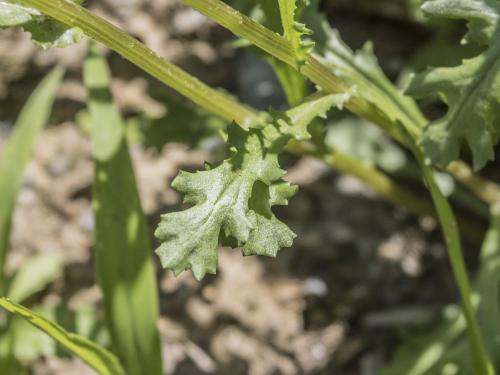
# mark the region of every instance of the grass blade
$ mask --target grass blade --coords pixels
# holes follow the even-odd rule
[[[13,133],[0,161],[0,196],[2,200],[0,207],[0,293],[5,287],[3,272],[10,231],[11,219],[17,195],[22,183],[24,169],[31,157],[33,148],[37,137],[48,121],[57,90],[64,73],[63,68],[57,67],[40,83],[26,103],[18,118]]]
[[[60,274],[63,268],[63,256],[59,253],[48,253],[34,256],[28,260],[22,266],[9,281],[7,294],[8,298],[21,304],[25,299],[42,290]]]
[[[47,320],[21,305],[16,304],[5,298],[0,298],[0,306],[16,316],[20,316],[39,329],[43,331],[76,356],[81,359],[97,371],[100,375],[126,375],[117,359],[114,355],[98,345],[83,337],[66,331],[58,325],[52,322]]]
[[[133,375],[145,374],[154,375],[162,373],[162,366],[158,331],[156,325],[158,317],[158,305],[157,288],[146,221],[141,207],[132,166],[124,133],[124,125],[118,109],[113,102],[109,87],[111,81],[109,69],[105,61],[93,48],[84,65],[84,80],[89,92],[89,108],[92,120],[91,134],[94,151],[95,167],[94,195],[93,201],[96,218],[95,242],[97,277],[104,294],[104,301],[106,320],[116,352],[124,364],[128,374]]]
[[[472,295],[462,251],[460,236],[457,223],[454,214],[450,205],[439,189],[435,180],[432,169],[423,162],[423,158],[420,157],[419,161],[426,181],[430,190],[447,245],[450,261],[456,282],[461,295],[464,314],[467,324],[467,331],[474,368],[475,373],[480,374],[490,375],[494,374],[493,366],[487,354],[481,333],[476,319],[475,312],[471,298]]]

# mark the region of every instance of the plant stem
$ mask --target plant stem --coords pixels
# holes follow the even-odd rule
[[[447,169],[461,184],[474,193],[482,200],[492,206],[498,205],[500,202],[500,186],[490,181],[483,178],[479,175],[475,174],[469,166],[463,162],[459,161],[455,161],[450,163]]]
[[[182,0],[183,3],[193,8],[232,32],[239,37],[249,40],[254,45],[268,53],[279,60],[297,69],[297,60],[291,43],[285,38],[254,21],[223,2],[219,0]],[[314,83],[319,85],[326,91],[333,94],[348,92],[348,86],[340,79],[331,73],[329,69],[325,67],[312,56],[301,70],[301,72]],[[388,124],[388,120],[378,112],[374,110],[373,106],[364,99],[358,97],[354,97],[345,105],[348,109],[357,114],[374,122],[379,123]],[[384,126],[387,131],[390,127]]]
[[[244,128],[248,128],[255,119],[255,114],[250,110],[219,91],[213,89],[203,83],[183,70],[159,56],[136,39],[130,36],[117,27],[71,1],[63,0],[17,0],[19,4],[34,8],[68,26],[80,28],[89,37],[107,46],[151,75],[188,98],[200,106],[224,118],[237,123]]]
[[[421,167],[433,199],[441,225],[442,230],[446,241],[451,265],[462,299],[464,313],[467,323],[467,330],[472,354],[474,373],[480,375],[494,375],[493,366],[487,354],[477,321],[475,311],[471,299],[471,290],[468,279],[468,276],[463,255],[458,227],[453,211],[448,201],[442,194],[436,183],[432,169],[424,163],[423,155],[416,155]]]

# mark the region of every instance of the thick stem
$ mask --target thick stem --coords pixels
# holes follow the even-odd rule
[[[17,2],[23,5],[34,8],[68,26],[80,28],[89,37],[107,46],[151,75],[188,98],[200,106],[230,121],[234,121],[244,128],[248,128],[255,119],[255,113],[224,94],[211,88],[175,65],[162,58],[144,45],[115,26],[78,5],[70,1],[62,0],[18,0]]]

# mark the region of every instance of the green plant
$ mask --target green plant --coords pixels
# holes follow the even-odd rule
[[[423,5],[424,13],[469,20],[468,42],[484,45],[484,51],[458,67],[435,69],[414,77],[407,94],[419,96],[437,95],[450,106],[446,116],[434,122],[428,122],[413,98],[401,92],[383,73],[368,42],[358,53],[350,50],[316,10],[317,1],[279,0],[270,7],[270,2],[259,1],[265,17],[264,26],[219,0],[183,0],[184,4],[192,7],[245,40],[242,44],[257,47],[274,66],[292,109],[260,113],[209,87],[159,56],[138,41],[71,0],[2,0],[0,4],[0,27],[21,26],[31,31],[36,44],[60,46],[77,40],[83,34],[105,45],[200,106],[232,123],[227,130],[226,142],[234,148],[232,156],[220,165],[195,173],[181,172],[172,184],[184,197],[184,202],[193,206],[185,210],[164,215],[156,233],[162,243],[157,252],[164,266],[178,273],[190,268],[198,280],[208,273],[216,273],[217,245],[243,247],[243,254],[275,256],[281,248],[290,246],[295,234],[271,212],[274,205],[286,205],[296,189],[282,181],[283,171],[278,164],[278,156],[284,151],[315,156],[336,168],[359,177],[383,196],[420,214],[435,215],[439,220],[448,248],[451,265],[461,296],[474,374],[493,374],[495,364],[486,349],[477,320],[463,255],[457,220],[450,204],[437,183],[436,170],[446,171],[481,200],[495,208],[500,200],[500,187],[477,174],[459,159],[462,143],[471,146],[475,168],[480,169],[493,155],[493,146],[498,142],[497,49],[496,41],[500,3],[496,0],[431,0]],[[374,123],[412,153],[431,195],[433,207],[420,201],[375,168],[328,146],[313,130],[328,110],[335,107],[346,108],[356,115]],[[110,186],[107,177],[99,182],[100,172],[133,187],[123,198],[136,203],[137,197],[123,138],[121,122],[105,88],[108,79],[101,69],[102,82],[95,82],[87,74],[87,84],[91,91],[90,110],[93,120],[92,135],[98,172],[96,176],[96,204],[99,210]],[[147,254],[139,251],[148,249],[140,206],[135,203],[119,212],[126,218],[135,217],[137,225],[131,242],[124,244],[112,236],[126,223],[99,227],[97,240],[107,244],[100,249],[101,265],[114,270],[118,246],[126,246],[149,270],[142,282],[131,278],[133,284],[141,286],[148,296],[154,286]],[[120,322],[110,301],[118,284],[129,280],[116,277],[100,281],[107,303],[108,327],[114,336],[116,349],[123,359],[130,350],[124,348],[139,337],[120,337],[113,325]],[[306,78],[319,87],[319,91],[307,97]],[[134,332],[138,324],[131,319],[123,322],[124,331]],[[97,130],[97,119],[111,117],[108,128]],[[298,20],[314,20],[315,36]],[[96,212],[103,217],[120,207],[109,207]],[[127,371],[138,374],[137,362],[127,364]],[[156,314],[146,317],[149,335]],[[111,141],[102,142],[102,136],[109,132]],[[156,309],[156,299],[150,295],[152,310]],[[92,56],[86,66],[99,63]],[[158,358],[156,347],[147,352]],[[157,370],[160,366],[156,358],[151,364]],[[129,271],[133,275],[137,270],[130,265]]]

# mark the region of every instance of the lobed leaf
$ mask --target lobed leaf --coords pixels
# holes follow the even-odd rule
[[[207,273],[216,273],[217,249],[218,245],[237,247],[242,247],[244,255],[255,255],[276,256],[280,248],[292,246],[295,234],[272,213],[273,205],[286,205],[297,189],[281,179],[285,172],[279,167],[278,156],[287,142],[293,137],[303,138],[306,125],[315,117],[322,114],[333,105],[342,106],[349,96],[344,95],[329,95],[307,103],[285,113],[274,113],[275,121],[246,131],[236,126],[231,126],[228,131],[228,141],[234,148],[234,155],[216,168],[192,173],[181,171],[171,185],[184,196],[184,202],[193,205],[190,209],[163,215],[155,235],[163,242],[156,251],[160,257],[163,267],[174,270],[175,275],[190,268],[196,278],[200,279]]]
[[[17,27],[21,27],[26,31],[31,33],[33,43],[45,49],[52,47],[63,48],[78,42],[83,38],[84,34],[79,28],[69,28],[59,22],[45,16],[37,10],[17,4],[12,0],[0,0],[0,28]],[[73,0],[78,3],[82,2],[79,0]]]
[[[496,0],[434,0],[424,3],[422,9],[426,15],[432,17],[443,17],[455,19],[465,19],[468,23],[468,32],[463,41],[468,45],[476,43],[486,48],[482,53],[473,58],[463,60],[460,66],[431,68],[415,76],[409,87],[408,92],[418,98],[437,94],[449,107],[445,116],[428,124],[420,141],[432,162],[445,166],[452,161],[458,159],[462,145],[467,144],[471,149],[475,168],[479,169],[494,158],[493,146],[499,141],[500,121],[498,114],[500,110],[500,2]]]

